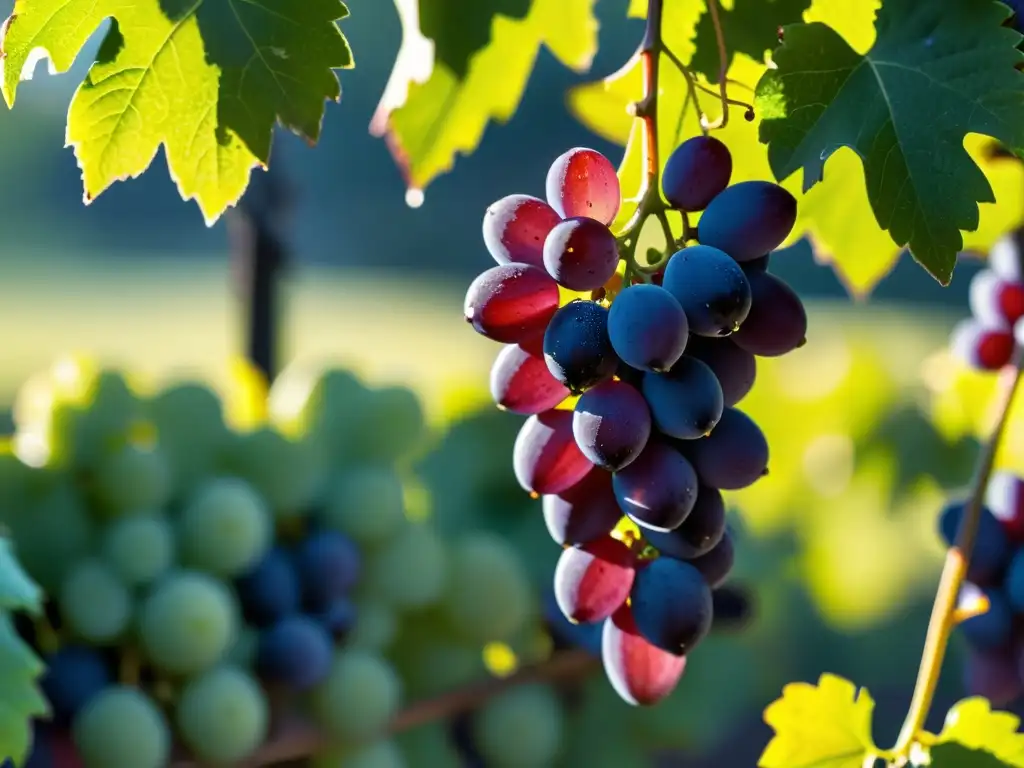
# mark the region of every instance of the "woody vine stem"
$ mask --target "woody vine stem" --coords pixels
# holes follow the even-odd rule
[[[635,263],[636,243],[644,223],[652,214],[660,222],[667,244],[666,261],[676,243],[666,213],[667,207],[660,195],[660,163],[658,145],[658,110],[659,72],[662,54],[682,73],[687,83],[687,96],[684,108],[693,106],[703,133],[727,125],[729,105],[744,106],[750,115],[750,105],[727,98],[728,60],[717,0],[706,0],[714,27],[720,62],[719,92],[722,114],[714,121],[709,121],[700,108],[697,91],[710,92],[706,85],[699,84],[687,68],[665,43],[661,35],[664,0],[649,0],[644,38],[637,52],[643,70],[643,96],[634,106],[634,115],[643,121],[644,170],[637,209],[618,237],[627,264],[624,286],[634,274],[646,280],[664,264],[641,267]],[[387,730],[394,734],[434,721],[445,720],[474,709],[490,699],[518,685],[541,682],[556,684],[582,680],[600,669],[600,662],[584,650],[560,651],[545,661],[523,667],[507,677],[486,679],[429,699],[414,702],[397,714]],[[310,756],[329,748],[331,743],[327,735],[307,721],[297,718],[278,724],[272,737],[243,764],[244,768],[255,768]],[[173,768],[197,768],[198,764],[185,754],[179,754]],[[693,232],[684,216],[682,242],[689,240]]]

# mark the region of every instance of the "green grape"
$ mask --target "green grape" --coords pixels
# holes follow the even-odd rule
[[[169,574],[158,583],[142,605],[139,617],[139,635],[143,648],[151,662],[157,667],[171,673],[193,675],[216,664],[234,643],[237,631],[237,610],[231,591],[222,583],[202,573],[180,571]]]
[[[169,569],[175,561],[175,537],[172,525],[163,517],[146,515],[120,518],[112,522],[103,535],[102,550],[105,561],[111,566],[121,580],[129,586],[139,586],[151,583]]]
[[[406,387],[389,386],[372,391],[368,406],[362,413],[356,430],[360,435],[360,457],[384,463],[395,461],[415,450],[424,434],[425,422],[422,407],[416,395]]]
[[[357,598],[355,602],[356,624],[345,638],[346,647],[371,651],[379,651],[388,647],[394,639],[398,631],[398,617],[392,608],[382,602],[368,598]]]
[[[401,479],[393,469],[386,467],[359,467],[343,473],[334,483],[321,516],[321,522],[327,527],[345,534],[358,544],[365,547],[378,546],[394,538],[406,524],[404,496]]]
[[[168,388],[155,397],[149,404],[151,417],[156,426],[161,447],[168,457],[176,490],[180,494],[187,494],[212,473],[215,461],[227,443],[230,433],[224,421],[222,406],[217,394],[204,385],[195,383],[182,383]]]
[[[382,658],[370,652],[348,649],[336,653],[328,678],[313,690],[311,703],[314,716],[333,738],[343,741],[360,741],[372,737],[384,728],[399,708],[401,696],[401,682],[392,666]]]
[[[30,477],[34,470],[24,463],[6,446],[1,446],[0,451],[0,522],[10,525],[14,518],[25,509]]]
[[[313,758],[310,768],[408,768],[403,754],[395,743],[389,740],[380,740],[346,750],[345,749],[330,751]]]
[[[227,460],[229,470],[248,481],[267,501],[274,514],[282,518],[296,517],[304,513],[312,503],[322,477],[319,461],[319,453],[309,439],[291,440],[272,428],[261,428],[249,433],[236,435],[232,441]]]
[[[269,706],[263,691],[252,677],[233,667],[220,667],[188,682],[177,703],[176,720],[182,739],[195,756],[206,762],[233,764],[242,760],[263,743],[268,731]]]
[[[444,542],[429,524],[418,523],[408,525],[398,536],[379,551],[372,553],[366,566],[364,586],[366,593],[394,607],[406,609],[419,609],[430,605],[438,600],[444,590],[447,571],[447,554]]]
[[[111,512],[119,514],[158,510],[167,502],[171,489],[170,469],[165,457],[159,450],[132,445],[126,445],[118,452],[108,456],[99,464],[95,479],[95,492],[101,504]]]
[[[263,500],[247,482],[238,478],[227,477],[214,480],[204,485],[182,512],[180,523],[180,545],[182,561],[188,566],[223,577],[237,576],[257,562],[271,543],[273,530],[270,514]]]
[[[505,640],[513,637],[529,617],[532,605],[531,587],[518,553],[503,540],[488,533],[479,532],[467,535],[455,543],[452,549],[444,608],[454,628],[468,639],[482,643]]]
[[[461,642],[458,638],[445,637],[434,634],[425,635],[417,634],[407,639],[404,632],[400,649],[395,655],[402,672],[402,678],[411,695],[419,697],[428,697],[442,694],[460,686],[483,678],[486,674],[481,648]]]
[[[476,745],[487,765],[496,768],[531,768],[551,765],[559,754],[563,735],[564,715],[563,706],[556,693],[549,685],[533,684],[516,687],[491,699],[477,714],[473,728]]]
[[[19,560],[26,570],[48,594],[56,594],[70,569],[93,550],[95,536],[94,525],[85,506],[69,480],[48,469],[41,469],[32,473],[43,486],[39,496],[34,496],[18,514],[12,517],[9,523]]]
[[[170,761],[171,735],[163,716],[153,702],[137,689],[119,686],[104,689],[90,700],[74,720],[72,732],[75,745],[85,768],[164,768]]]
[[[277,378],[270,391],[269,408],[274,423],[293,435],[308,435],[313,437],[324,456],[336,462],[358,452],[358,435],[354,431],[369,398],[369,390],[350,372],[339,370],[329,370],[316,377],[299,368],[291,368]]]
[[[74,634],[91,643],[100,644],[116,639],[128,627],[132,614],[132,599],[129,590],[108,565],[97,559],[90,558],[81,561],[69,571],[59,591],[58,602],[62,618]]]
[[[234,641],[224,657],[226,662],[243,669],[251,669],[255,662],[258,647],[259,633],[255,628],[246,625],[239,628]]]
[[[433,721],[404,732],[398,736],[398,742],[409,768],[463,768],[464,763],[450,737],[446,726]]]

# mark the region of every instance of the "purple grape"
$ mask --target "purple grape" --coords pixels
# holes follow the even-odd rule
[[[257,646],[256,669],[261,678],[269,682],[283,685],[295,691],[305,691],[315,686],[327,677],[332,660],[333,646],[331,638],[324,626],[311,618],[299,614],[285,618],[261,633]]]
[[[559,305],[560,297],[557,283],[540,267],[514,263],[494,267],[479,275],[470,286],[465,299],[464,312],[466,320],[471,323],[477,332],[492,340],[504,343],[518,343],[544,331]]]
[[[498,264],[514,262],[523,263],[543,268],[543,247],[547,235],[560,220],[559,215],[545,202],[535,197],[521,194],[513,194],[500,199],[487,208],[483,222],[483,236],[486,247]]]
[[[739,329],[751,310],[751,287],[743,270],[735,260],[723,251],[706,245],[696,245],[682,249],[671,256],[665,271],[663,287],[676,298],[686,315],[691,333],[711,337],[728,335]]]
[[[358,582],[361,566],[361,558],[357,546],[343,534],[328,529],[314,534],[300,545],[296,553],[296,565],[307,607],[318,609],[331,603],[338,598],[346,597]]]
[[[622,515],[613,491],[611,474],[596,466],[581,480],[571,487],[557,494],[548,494],[543,497],[542,507],[545,523],[552,538],[559,546],[585,544],[607,535],[616,527]]]
[[[531,417],[524,423],[517,436],[513,449],[513,465],[515,476],[523,489],[533,494],[556,494],[571,488],[590,472],[593,466],[580,450],[575,440],[572,427],[573,412],[565,410],[552,410]]]
[[[696,473],[688,461],[676,450],[662,442],[651,440],[637,459],[624,469],[613,474],[613,486],[620,508],[635,522],[644,528],[659,531],[667,531],[680,527],[695,505],[698,486]]]
[[[758,258],[746,261],[741,264],[744,271],[748,275],[753,272],[763,272],[768,270],[771,258],[771,254],[767,254]]]
[[[615,273],[618,265],[619,257],[616,239],[606,225],[585,216],[563,220],[553,228],[545,240],[543,252],[543,263],[548,273],[562,286],[573,291],[592,291],[604,286]]]
[[[1009,647],[1012,641],[1014,612],[1005,594],[1000,590],[989,589],[983,590],[967,581],[961,590],[960,603],[969,603],[984,597],[989,606],[985,612],[970,617],[959,624],[959,628],[970,645],[977,650],[989,651]]]
[[[779,185],[765,181],[744,181],[727,188],[711,201],[698,221],[698,241],[702,244],[712,246],[725,252],[739,262],[757,259],[774,250],[786,239],[795,224],[797,212],[796,201],[792,194]]]
[[[47,668],[41,682],[41,689],[51,706],[55,720],[62,724],[69,724],[78,712],[98,693],[113,682],[109,667],[100,652],[95,649],[78,645],[68,645],[60,649],[46,660]]]
[[[663,288],[655,285],[642,284],[628,287],[619,294],[612,304],[608,318],[608,331],[612,346],[621,360],[634,369],[657,372],[668,370],[683,355],[688,339],[688,323],[686,315],[676,298]]]
[[[644,638],[657,647],[676,655],[687,655],[707,634],[710,629],[713,615],[711,590],[701,573],[691,564],[671,558],[658,558],[637,572],[630,594],[630,603],[637,629]]]
[[[755,611],[754,598],[751,591],[741,586],[726,584],[712,591],[713,615],[714,615],[713,630],[717,632],[724,630],[741,630],[749,623]]]
[[[1018,570],[1006,574],[1005,582],[1011,604],[1024,606],[1024,561],[1014,555],[1011,545],[1004,527],[987,508],[982,508],[980,515],[975,540],[967,572],[967,579],[978,586],[987,587],[1002,581],[1004,570],[1012,559],[1019,561]],[[964,501],[956,501],[947,504],[940,514],[938,522],[939,533],[947,546],[951,547],[955,545],[958,532],[965,510]],[[1014,597],[1013,578],[1014,573],[1019,573],[1018,597]]]
[[[298,575],[292,558],[280,548],[271,548],[253,569],[238,579],[235,585],[246,621],[258,627],[266,626],[292,613],[298,612],[301,601],[301,589]]]
[[[549,168],[546,179],[546,196],[549,204],[563,218],[586,216],[607,225],[611,224],[618,212],[621,202],[620,184],[614,167],[609,160],[596,150],[579,147],[568,150],[558,157]]]
[[[754,355],[739,347],[730,338],[714,339],[703,337],[691,337],[688,343],[686,354],[703,362],[713,371],[722,389],[724,406],[731,407],[740,402],[750,391],[755,383],[757,363]]]
[[[613,376],[618,368],[619,362],[609,338],[608,310],[594,301],[576,300],[560,308],[555,314],[545,332],[543,345],[545,360],[549,370],[556,380],[564,384],[573,392],[579,393]]]
[[[802,346],[806,342],[807,320],[806,312],[799,297],[784,281],[767,272],[756,272],[748,275],[752,297],[751,308],[744,322],[732,336],[736,345],[757,356],[768,357],[784,355]]]
[[[723,393],[719,382],[710,367],[695,358],[684,356],[668,372],[660,374],[649,373],[644,376],[642,383],[642,391],[650,410],[654,424],[659,431],[671,437],[683,440],[692,440],[706,436],[711,432],[722,416],[724,408]]]
[[[715,547],[722,539],[726,530],[726,514],[724,501],[720,492],[716,489],[706,486],[699,486],[695,504],[691,512],[679,527],[671,531],[663,532],[644,529],[643,535],[647,542],[658,550],[662,556],[683,560],[689,560],[705,554]]]
[[[1007,706],[1020,696],[1024,688],[1021,681],[1021,673],[1018,669],[1018,661],[1014,653],[1006,651],[985,652],[970,650],[967,656],[964,669],[964,685],[971,696],[982,696],[989,700],[993,707],[1000,708]]]
[[[728,529],[717,544],[706,553],[688,561],[693,567],[699,571],[711,589],[716,589],[724,583],[732,569],[735,561],[735,549],[733,539]]]
[[[740,490],[751,485],[767,473],[769,452],[766,438],[755,422],[747,415],[735,408],[725,408],[719,422],[707,437],[677,443],[694,467],[702,483],[723,490]]]
[[[506,346],[500,351],[493,364],[490,376],[490,391],[495,403],[504,410],[525,415],[537,414],[555,407],[570,395],[569,390],[552,376],[542,355],[532,351],[522,344]]]
[[[712,200],[728,186],[732,170],[732,158],[727,146],[716,138],[709,136],[698,136],[686,140],[671,153],[665,165],[662,177],[662,190],[665,198],[674,209],[689,212],[697,212],[705,209]]]
[[[351,601],[345,598],[340,598],[333,601],[323,610],[319,612],[315,617],[335,641],[343,640],[354,627],[357,618],[356,607]]]
[[[636,459],[646,445],[651,432],[651,414],[643,395],[630,385],[622,381],[610,380],[601,383],[584,394],[576,404],[573,417],[573,431],[577,444],[587,459],[599,467],[613,471],[620,470]]]

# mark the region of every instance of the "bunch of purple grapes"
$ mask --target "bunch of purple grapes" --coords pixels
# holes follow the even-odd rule
[[[784,242],[796,220],[796,201],[788,191],[770,182],[748,181],[729,186],[733,163],[726,145],[705,135],[683,142],[667,160],[660,189],[669,207],[687,216],[701,212],[695,232],[663,263],[624,282],[619,272],[627,236],[618,239],[609,228],[621,206],[620,186],[613,165],[596,150],[575,147],[557,158],[547,173],[546,201],[527,195],[510,195],[488,207],[483,224],[484,241],[497,263],[469,286],[464,315],[479,333],[504,345],[491,370],[491,392],[499,407],[528,416],[515,442],[512,466],[521,487],[543,500],[543,514],[552,538],[565,548],[555,572],[555,595],[569,621],[603,625],[601,651],[607,675],[621,697],[632,704],[653,704],[672,691],[683,672],[688,654],[707,635],[713,618],[714,590],[724,583],[735,558],[721,491],[748,488],[768,471],[768,445],[762,431],[736,406],[755,384],[756,356],[780,356],[804,345],[807,320],[801,301],[788,285],[767,271],[770,252]]]
[[[1024,262],[1021,257],[1022,232],[1017,231],[999,240],[990,251],[988,267],[978,272],[970,283],[969,302],[972,316],[960,322],[952,333],[951,344],[952,350],[973,368],[985,371],[998,371],[1011,362],[1015,345],[1015,329],[1024,333],[1024,324],[1018,323],[1024,315]]]

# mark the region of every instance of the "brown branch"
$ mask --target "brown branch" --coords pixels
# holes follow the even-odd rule
[[[523,667],[513,674],[503,678],[491,678],[475,682],[442,695],[413,703],[397,714],[387,729],[387,733],[396,734],[434,721],[445,720],[474,709],[494,697],[516,686],[540,682],[556,683],[584,679],[600,667],[600,661],[585,651],[577,649],[557,653],[546,661]],[[309,722],[298,717],[290,717],[277,728],[270,739],[246,760],[240,764],[240,768],[256,768],[311,756],[330,748],[332,743],[325,733]],[[200,763],[182,755],[173,764],[173,768],[199,768]]]

